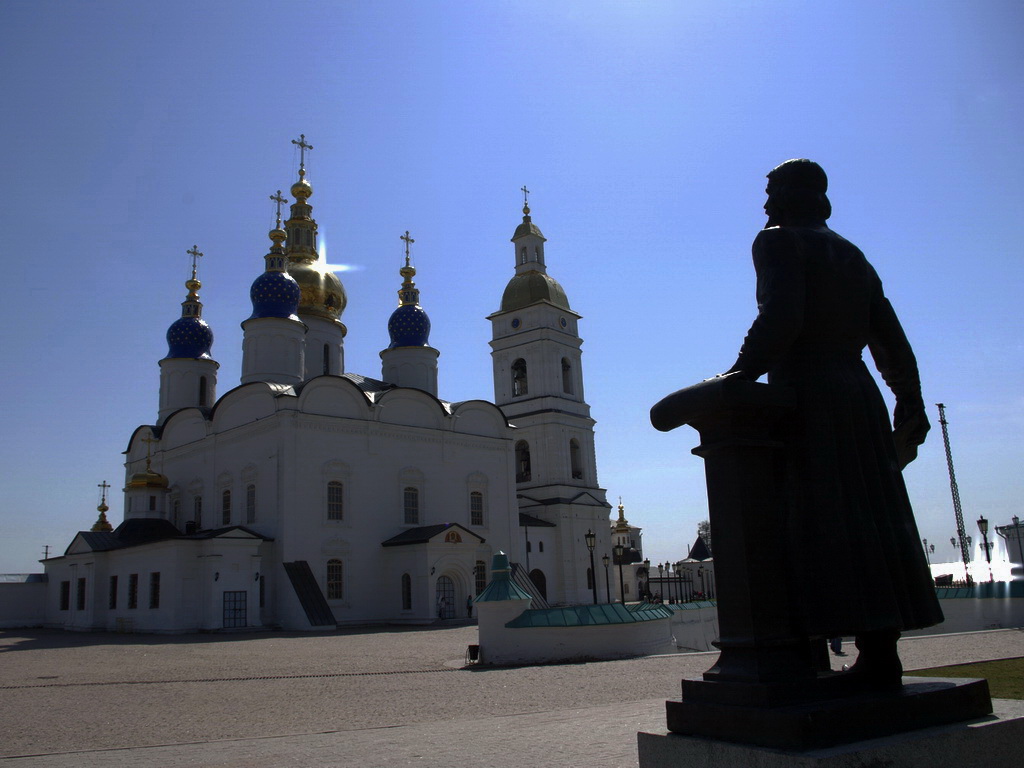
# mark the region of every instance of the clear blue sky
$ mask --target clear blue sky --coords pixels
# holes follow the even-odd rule
[[[1022,353],[1024,121],[1024,8],[1018,2],[713,2],[494,0],[486,2],[63,2],[7,0],[0,4],[3,174],[9,266],[0,328],[6,389],[0,421],[4,536],[0,537],[0,572],[35,571],[44,543],[58,552],[95,520],[98,482],[113,483],[112,521],[121,520],[122,450],[136,425],[154,421],[165,329],[180,313],[191,245],[200,246],[205,317],[214,329],[221,393],[237,384],[249,284],[262,268],[273,211],[267,196],[292,184],[298,159],[289,141],[303,132],[315,148],[308,162],[315,211],[331,262],[347,264],[346,370],[377,376],[398,286],[402,231],[411,230],[423,304],[433,320],[432,344],[440,350],[440,395],[450,400],[493,398],[488,321],[514,268],[510,237],[520,218],[520,186],[529,186],[534,219],[548,238],[547,264],[581,314],[587,398],[596,419],[599,481],[645,532],[646,553],[655,561],[680,558],[707,514],[702,463],[689,453],[697,434],[687,428],[664,436],[649,427],[648,408],[664,394],[728,368],[755,312],[749,244],[762,224],[764,173],[789,157],[813,157],[830,173],[833,228],[861,246],[881,275],[919,357],[927,403],[946,403],[963,505],[971,532],[980,513],[1001,524],[1024,511],[1024,357]],[[906,475],[922,533],[948,558],[954,523],[941,436],[932,406],[933,434]]]

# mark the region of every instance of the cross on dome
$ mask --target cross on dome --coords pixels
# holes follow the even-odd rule
[[[203,252],[199,252],[196,245],[193,245],[192,249],[185,252],[192,257],[192,280],[196,279],[197,275],[197,267],[198,259],[204,256]]]
[[[287,199],[281,195],[281,189],[277,190],[275,195],[269,196],[269,199],[276,203],[276,228],[280,230],[281,220],[281,206],[287,202]]]
[[[300,148],[300,175],[304,175],[305,170],[304,167],[304,156],[306,150],[312,150],[313,146],[305,142],[304,134],[300,134],[300,139],[290,141],[292,143]]]
[[[399,238],[405,242],[405,256],[406,266],[409,266],[410,262],[410,245],[416,241],[412,238],[411,238],[408,230],[406,230],[404,234]]]

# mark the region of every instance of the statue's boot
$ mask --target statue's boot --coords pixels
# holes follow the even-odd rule
[[[859,652],[858,658],[848,674],[856,678],[866,687],[875,689],[884,688],[896,688],[902,686],[902,665],[897,652],[897,642],[901,634],[895,630],[878,630],[856,635],[855,644]]]

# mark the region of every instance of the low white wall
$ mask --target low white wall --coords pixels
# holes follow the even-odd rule
[[[938,625],[924,629],[907,632],[907,636],[931,635],[1005,628],[1024,627],[1024,598],[1016,597],[998,597],[986,598],[965,597],[939,600],[946,621]]]
[[[717,649],[711,643],[718,638],[719,630],[716,602],[703,601],[697,603],[679,604],[665,606],[673,611],[671,622],[671,630],[677,649],[687,651],[712,651]]]
[[[527,664],[592,659],[612,659],[671,652],[675,649],[672,642],[669,618],[626,624],[577,626],[571,627],[503,628],[501,632],[489,633],[490,638],[486,645],[481,644],[481,662],[489,664]]]
[[[42,580],[36,581],[0,581],[0,628],[40,627],[45,623],[45,614],[47,582]]]

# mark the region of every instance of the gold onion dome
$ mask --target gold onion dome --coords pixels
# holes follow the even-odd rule
[[[347,304],[347,296],[343,285],[338,277],[325,265],[319,262],[316,247],[317,223],[312,217],[312,207],[306,202],[313,192],[312,187],[305,178],[305,170],[300,168],[300,178],[291,188],[291,193],[295,200],[291,207],[291,216],[286,223],[288,238],[286,252],[288,256],[288,272],[300,286],[300,297],[297,314],[321,317],[329,320],[338,321]]]
[[[129,480],[127,486],[129,488],[152,488],[165,489],[169,487],[169,481],[167,477],[152,470],[148,465],[145,471],[133,474]]]

